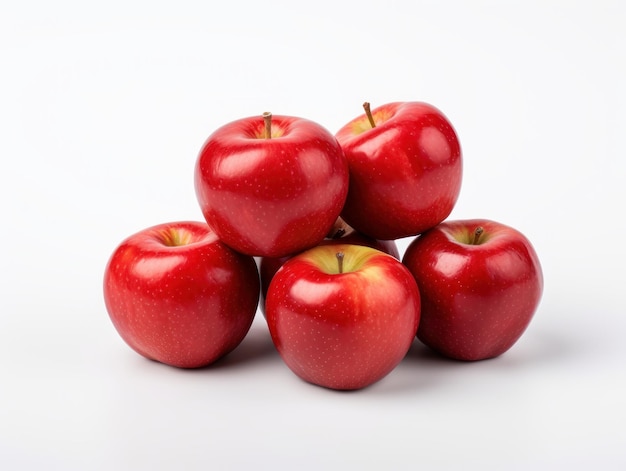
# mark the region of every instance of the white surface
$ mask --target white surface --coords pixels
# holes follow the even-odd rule
[[[4,2],[0,8],[0,196],[2,202],[0,328],[0,468],[4,470],[269,469],[625,469],[626,409],[626,354],[623,288],[626,258],[624,205],[625,13],[622,1],[453,2],[449,1],[277,2],[251,2],[70,2]],[[533,323],[513,349],[498,359],[468,365],[435,358],[417,344],[402,364],[380,383],[359,392],[337,393],[302,383],[284,366],[273,349],[261,315],[238,350],[212,368],[185,372],[143,360],[122,343],[110,323],[102,301],[101,280],[107,258],[123,237],[150,225],[176,219],[202,219],[193,192],[192,174],[197,152],[212,129],[231,120],[265,111],[309,117],[334,131],[358,113],[365,99],[376,105],[395,100],[423,100],[441,108],[458,130],[466,159],[463,189],[452,218],[487,217],[516,226],[532,240],[545,267],[545,295]]]

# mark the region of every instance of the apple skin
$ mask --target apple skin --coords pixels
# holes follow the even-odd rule
[[[140,355],[165,364],[182,368],[195,368],[209,365],[237,347],[248,332],[255,315],[259,297],[260,283],[255,261],[252,257],[237,253],[218,240],[216,235],[204,222],[182,221],[161,224],[143,230],[127,238],[114,250],[105,269],[103,288],[106,307],[114,327],[125,342]]]
[[[400,257],[396,242],[392,240],[378,240],[357,232],[349,226],[339,217],[333,229],[325,239],[321,241],[319,245],[344,244],[360,245],[374,248],[390,255],[399,260]],[[260,305],[263,315],[265,315],[265,301],[270,283],[273,277],[280,267],[288,260],[294,256],[292,255],[281,257],[262,257],[259,262],[259,266],[261,285],[261,294]]]
[[[425,345],[449,358],[472,361],[497,357],[511,348],[524,332],[531,321],[538,306],[543,292],[543,274],[537,254],[528,239],[519,231],[504,224],[484,219],[470,219],[444,222],[413,240],[404,253],[403,262],[415,277],[422,297],[421,318],[417,336]],[[477,243],[473,244],[474,234],[477,227],[484,229]]]
[[[405,356],[414,340],[420,317],[420,296],[415,280],[400,261],[389,255],[369,247],[343,244],[319,245],[291,258],[276,273],[269,287],[266,304],[268,326],[274,345],[285,363],[298,377],[310,383],[330,389],[351,390],[364,388],[380,380],[392,371]],[[344,253],[344,270],[339,274],[337,252]]]
[[[316,245],[324,238],[340,213],[348,191],[349,173],[344,154],[335,137],[321,125],[303,118],[276,115],[271,117],[272,139],[264,138],[264,121],[261,116],[244,118],[224,125],[211,134],[200,151],[195,168],[195,186],[197,198],[206,221],[215,231],[223,242],[239,252],[254,256],[279,257],[299,252]]]
[[[459,196],[462,178],[462,154],[457,134],[448,120],[436,107],[420,102],[392,102],[371,110],[377,127],[372,128],[366,115],[359,116],[341,128],[335,135],[344,151],[350,169],[350,187],[341,216],[356,230],[377,239],[395,239],[417,235],[445,220],[451,212]]]

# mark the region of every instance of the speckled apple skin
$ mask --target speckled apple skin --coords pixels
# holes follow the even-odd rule
[[[441,111],[429,104],[420,102],[392,102],[371,110],[378,126],[372,129],[364,115],[356,118],[341,128],[335,135],[343,149],[349,165],[350,177],[349,191],[341,215],[354,229],[373,238],[391,240],[417,235],[445,220],[451,212],[459,196],[462,179],[462,153],[458,137],[450,122]]]
[[[422,297],[422,315],[417,336],[425,345],[447,357],[460,360],[481,360],[499,356],[511,348],[527,329],[539,305],[543,290],[543,275],[538,257],[529,240],[516,229],[494,221],[482,219],[446,221],[415,239],[407,248],[403,257],[403,262],[415,277]],[[470,241],[476,227],[483,227],[484,242],[477,245],[458,242],[457,237]]]
[[[180,368],[196,368],[211,364],[237,347],[248,332],[256,312],[260,289],[258,272],[253,258],[237,253],[222,243],[205,223],[191,221],[163,224],[149,228],[127,238],[115,249],[106,266],[104,278],[104,300],[111,320],[122,339],[134,350],[147,358]],[[184,231],[190,238],[184,245],[172,246],[165,244],[166,233],[173,228]]]
[[[349,235],[335,239],[327,238],[320,242],[320,245],[340,244],[349,244],[369,246],[388,254],[399,260],[400,256],[396,242],[392,240],[380,240],[372,238],[356,232],[351,232]],[[265,301],[270,282],[277,271],[284,263],[293,256],[286,256],[277,258],[267,257],[262,257],[259,262],[259,267],[261,283],[261,288],[260,305],[261,311],[265,316]]]
[[[303,380],[330,389],[351,390],[364,388],[382,379],[392,371],[405,356],[414,340],[420,316],[420,300],[418,288],[409,271],[395,258],[372,248],[353,245],[322,245],[291,258],[278,270],[269,286],[266,304],[266,316],[272,340],[286,365]],[[336,265],[336,252],[345,253],[345,263],[348,267],[354,260],[360,258],[363,263],[360,268],[339,274],[323,269]]]
[[[302,118],[274,115],[272,119],[272,132],[278,135],[270,139],[262,138],[263,120],[261,116],[241,119],[224,125],[211,134],[200,151],[195,168],[195,186],[197,198],[205,219],[222,241],[239,252],[255,256],[281,257],[299,252],[317,245],[326,235],[341,212],[348,189],[348,167],[342,150],[334,136],[319,124]]]

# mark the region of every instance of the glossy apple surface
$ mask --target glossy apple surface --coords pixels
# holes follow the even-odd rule
[[[408,247],[402,261],[415,276],[422,298],[422,316],[417,336],[427,346],[447,357],[462,360],[480,360],[498,356],[510,349],[526,330],[539,304],[543,289],[543,274],[537,254],[528,239],[516,229],[490,220],[477,219],[473,220],[446,221],[415,239]]]
[[[365,114],[354,119],[335,133],[344,151],[350,170],[350,188],[341,216],[356,230],[377,239],[396,239],[419,234],[443,221],[451,212],[459,196],[462,178],[462,161],[461,148],[455,131],[448,119],[437,109],[429,104],[418,102],[394,102],[372,109],[372,116],[375,123],[373,128]]]
[[[107,310],[115,328],[124,341],[137,352],[147,358],[180,368],[195,368],[210,364],[236,348],[248,332],[256,312],[260,288],[257,268],[253,258],[237,253],[221,242],[205,223],[185,221],[162,224],[148,228],[129,237],[116,248],[106,266],[104,277],[104,298]]]
[[[343,221],[340,217],[335,224],[326,238],[321,241],[319,245],[341,244],[349,244],[367,246],[381,251],[390,255],[399,260],[400,257],[396,242],[392,240],[378,240],[357,232]],[[265,315],[265,301],[270,283],[274,275],[283,264],[293,256],[285,256],[283,257],[261,257],[259,264],[261,288],[260,308]]]
[[[197,198],[206,221],[216,232],[222,241],[239,252],[255,256],[279,257],[295,253],[316,245],[326,236],[342,209],[348,189],[348,168],[343,152],[334,136],[317,123],[302,118],[285,116],[271,116],[271,138],[266,137],[266,120],[259,116],[246,118],[229,123],[216,130],[206,141],[197,159],[195,171],[195,185]]]
[[[273,342],[286,365],[303,380],[327,388],[344,390],[359,389],[375,383],[391,372],[405,356],[415,337],[420,315],[420,296],[415,280],[400,261],[389,255],[366,246],[336,244],[318,246],[288,260],[276,273],[269,287],[266,303],[266,318]],[[342,269],[337,254],[343,254]]]

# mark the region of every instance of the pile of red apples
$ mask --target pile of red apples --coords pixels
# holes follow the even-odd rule
[[[275,347],[286,366],[304,381],[331,389],[360,389],[383,379],[404,359],[414,341],[420,341],[442,356],[457,360],[474,361],[496,357],[510,349],[526,330],[538,306],[544,286],[540,262],[529,240],[515,228],[487,219],[447,220],[459,196],[462,178],[462,154],[458,136],[448,119],[437,108],[422,102],[394,102],[373,109],[365,102],[363,114],[344,125],[335,135],[311,120],[267,113],[227,123],[209,135],[198,156],[194,172],[197,199],[205,221],[184,221],[159,224],[129,236],[113,251],[104,273],[104,300],[110,317],[122,340],[144,357],[180,368],[199,368],[213,363],[238,347],[249,331],[259,306]],[[396,240],[411,237],[401,258]]]

